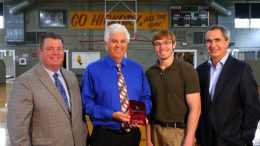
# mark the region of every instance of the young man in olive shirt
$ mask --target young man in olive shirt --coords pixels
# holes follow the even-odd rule
[[[176,45],[175,36],[171,31],[167,30],[159,30],[154,34],[152,42],[154,46],[156,54],[158,55],[158,62],[146,71],[146,75],[150,85],[151,89],[152,96],[151,97],[153,105],[152,110],[149,116],[149,122],[151,125],[148,129],[150,128],[151,133],[151,140],[154,146],[170,145],[179,146],[191,146],[195,144],[194,137],[198,122],[201,111],[200,90],[197,72],[196,71],[193,66],[183,61],[179,60],[173,56],[173,50]],[[149,140],[149,133],[147,139]]]

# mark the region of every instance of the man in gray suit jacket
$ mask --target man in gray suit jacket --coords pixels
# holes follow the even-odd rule
[[[16,79],[15,83],[10,96],[8,104],[7,125],[10,139],[12,146],[50,145],[55,146],[85,146],[86,144],[87,131],[88,131],[86,123],[83,119],[81,96],[80,90],[77,78],[72,72],[68,71],[61,67],[64,57],[63,41],[61,37],[52,33],[46,33],[40,40],[40,48],[38,48],[40,63]]]

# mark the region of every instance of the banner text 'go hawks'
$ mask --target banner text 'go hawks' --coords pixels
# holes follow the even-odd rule
[[[104,12],[95,12],[81,11],[78,11],[74,12],[70,12],[70,28],[73,29],[104,29],[105,27],[105,19]],[[137,15],[137,19],[136,26],[137,24],[137,29],[168,29],[168,12],[138,12]],[[107,16],[107,20],[112,20],[110,19],[116,20],[120,20],[121,24],[125,25],[128,29],[133,29],[135,24],[131,21],[121,21],[124,20],[131,20],[135,19],[133,13],[127,12],[110,12]],[[108,26],[111,23],[116,23],[114,22],[109,22]]]

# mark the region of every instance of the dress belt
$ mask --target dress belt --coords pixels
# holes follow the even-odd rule
[[[127,132],[123,129],[116,130],[112,130],[106,127],[102,126],[94,126],[95,129],[102,129],[106,130],[111,131],[118,134],[125,134],[129,133],[133,128],[132,129],[131,128],[129,132]]]
[[[183,129],[187,127],[187,124],[183,122],[174,122],[166,123],[159,121],[153,121],[150,123],[155,124],[157,124],[163,127],[172,127],[179,128]]]

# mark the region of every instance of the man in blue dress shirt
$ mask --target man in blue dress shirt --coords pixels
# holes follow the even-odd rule
[[[108,53],[105,57],[89,65],[86,69],[81,82],[82,96],[83,107],[86,114],[88,114],[92,122],[93,130],[91,137],[91,144],[94,146],[139,146],[141,135],[139,129],[140,125],[132,124],[129,125],[128,130],[122,127],[122,123],[126,124],[130,122],[129,112],[125,113],[121,111],[120,97],[119,92],[117,74],[118,71],[117,64],[121,64],[121,71],[127,87],[127,92],[129,99],[144,102],[146,106],[146,115],[149,115],[152,104],[150,98],[150,88],[141,65],[124,57],[125,52],[126,53],[129,40],[129,33],[123,25],[119,24],[112,24],[106,28],[104,37],[105,41],[105,46]]]

